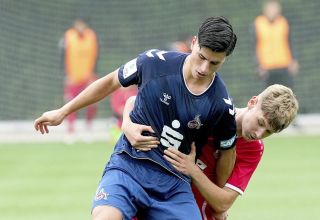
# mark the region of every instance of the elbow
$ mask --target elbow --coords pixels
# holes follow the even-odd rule
[[[232,205],[233,204],[233,200],[228,198],[225,198],[219,201],[220,202],[215,202],[211,204],[209,203],[211,207],[212,207],[214,211],[218,213],[222,213],[228,211]]]
[[[232,205],[227,202],[224,203],[222,203],[217,206],[217,204],[215,208],[214,207],[215,212],[220,213],[222,213],[228,211],[231,206]]]

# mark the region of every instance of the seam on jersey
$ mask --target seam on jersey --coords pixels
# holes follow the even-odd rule
[[[159,163],[149,158],[145,157],[136,157],[132,155],[128,152],[126,150],[122,150],[122,151],[117,152],[117,154],[121,154],[123,152],[127,153],[129,156],[135,159],[148,160],[157,164],[166,170],[180,179],[188,183],[189,185],[190,183],[190,182],[184,179],[172,171],[163,166]]]
[[[207,88],[201,93],[197,94],[192,92],[189,88],[186,82],[185,78],[183,74],[183,70],[182,72],[182,76],[184,84],[187,89],[192,95],[196,96],[200,96],[207,92],[211,87],[215,80],[216,76],[217,73],[215,71],[214,75],[215,74],[212,80]]]
[[[206,212],[205,211],[207,206],[207,202],[205,201],[204,201],[202,206],[201,209],[203,220],[207,220]]]
[[[228,183],[227,184],[226,182],[225,187],[227,187],[237,192],[241,195],[245,194],[244,193],[241,189],[235,186]]]

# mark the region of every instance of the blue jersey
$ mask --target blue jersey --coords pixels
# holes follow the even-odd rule
[[[120,83],[125,87],[134,84],[138,84],[139,90],[134,107],[130,115],[133,122],[151,126],[160,140],[160,146],[147,152],[136,151],[130,144],[123,134],[115,148],[115,153],[126,152],[133,158],[142,159],[148,159],[160,165],[172,173],[188,181],[189,179],[174,169],[171,164],[163,158],[163,152],[166,147],[172,146],[184,153],[189,154],[192,142],[201,139],[206,141],[208,135],[217,137],[218,142],[217,145],[221,149],[227,149],[233,147],[235,143],[236,131],[235,116],[234,107],[230,99],[222,79],[216,74],[215,78],[209,87],[201,94],[194,94],[188,89],[183,76],[183,65],[188,54],[173,52],[154,50],[149,50],[119,68],[118,75]]]

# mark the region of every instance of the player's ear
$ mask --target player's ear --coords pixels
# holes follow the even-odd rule
[[[195,36],[194,35],[191,41],[190,49],[192,50],[195,45],[196,45],[197,41],[197,37]]]
[[[258,96],[253,96],[248,102],[247,107],[250,109],[254,107],[258,102]]]

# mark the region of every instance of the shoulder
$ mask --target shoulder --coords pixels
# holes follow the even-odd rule
[[[219,73],[216,73],[215,77],[214,81],[215,79],[214,85],[215,83],[214,87],[215,85],[216,89],[218,89],[220,93],[226,94],[228,93],[227,90],[226,85],[222,78],[221,78]]]
[[[93,29],[89,28],[87,28],[86,31],[86,35],[93,37],[96,37],[96,33]]]
[[[279,16],[278,21],[278,22],[284,24],[282,25],[288,26],[289,24],[288,20],[283,16]]]
[[[240,137],[241,138],[237,138],[237,144],[236,142],[237,149],[236,147],[237,152],[241,157],[244,156],[248,157],[250,155],[254,157],[259,156],[261,156],[264,150],[264,145],[262,140],[252,140],[254,141],[245,140],[244,138]]]
[[[266,17],[262,15],[260,15],[256,17],[255,20],[255,24],[259,24],[258,23],[266,20]]]
[[[139,55],[137,59],[137,65],[143,68],[143,67],[149,70],[156,70],[156,72],[164,72],[162,73],[174,72],[173,69],[179,68],[181,64],[187,55],[182,53],[170,51],[155,49],[151,49],[149,50],[144,52]]]
[[[161,50],[157,49],[151,49],[144,52],[139,55],[139,59],[151,62],[169,62],[180,58],[180,59],[186,56],[186,54],[172,51]]]
[[[76,34],[76,31],[72,28],[70,28],[66,30],[64,35],[66,36],[70,36]]]
[[[217,72],[215,79],[214,79],[215,81],[213,87],[214,85],[214,92],[216,97],[218,97],[223,106],[228,106],[233,105],[233,103],[226,86],[224,82]]]

